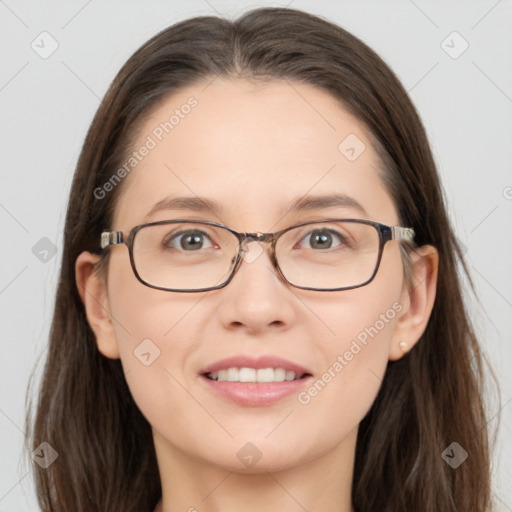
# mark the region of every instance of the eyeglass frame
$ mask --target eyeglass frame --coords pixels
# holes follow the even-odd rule
[[[415,232],[413,228],[408,228],[400,226],[388,226],[378,222],[362,219],[331,218],[304,222],[283,229],[273,233],[257,233],[238,232],[222,224],[211,221],[186,219],[177,219],[157,221],[141,224],[133,227],[129,232],[127,237],[123,231],[115,231],[107,230],[102,232],[100,244],[102,251],[107,248],[123,244],[128,247],[131,266],[136,277],[144,286],[165,291],[189,293],[210,291],[223,288],[229,284],[240,267],[247,244],[252,241],[270,244],[270,258],[273,266],[277,271],[279,276],[289,285],[299,289],[318,291],[340,291],[358,288],[369,284],[375,277],[379,269],[384,247],[387,242],[395,240],[414,243]],[[215,286],[197,289],[177,289],[162,287],[148,283],[142,279],[137,270],[134,259],[133,248],[135,237],[138,231],[147,226],[183,223],[203,224],[225,229],[234,235],[238,240],[236,260],[229,276],[223,283]],[[279,265],[275,251],[276,242],[282,235],[291,230],[306,225],[324,223],[330,222],[344,222],[365,224],[374,227],[379,237],[379,247],[377,261],[373,272],[369,279],[360,284],[346,287],[332,288],[323,288],[305,287],[293,284],[285,277]]]

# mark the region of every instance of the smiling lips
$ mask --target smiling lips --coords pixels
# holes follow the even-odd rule
[[[294,376],[302,376],[305,374],[312,375],[311,371],[301,365],[278,356],[270,355],[256,357],[252,356],[240,355],[220,360],[204,368],[200,373],[203,374],[212,374],[216,372],[228,371],[234,369],[239,371],[244,369],[249,370],[278,370],[280,369],[285,371],[285,376],[282,380],[294,380],[287,377],[287,372],[293,372]],[[256,380],[245,381],[248,382],[255,382]],[[277,376],[281,375],[280,371]]]
[[[306,382],[312,379],[312,373],[300,365],[277,356],[265,356],[257,358],[249,356],[238,356],[219,361],[203,369],[200,374],[204,381],[212,391],[221,396],[241,405],[250,406],[259,406],[270,405],[291,394],[299,392]]]
[[[206,377],[216,381],[241,382],[256,382],[260,383],[267,382],[276,382],[291,381],[302,378],[302,375],[297,375],[293,370],[286,370],[282,367],[276,368],[262,368],[258,369],[246,367],[238,368],[233,367],[226,369],[207,373]]]

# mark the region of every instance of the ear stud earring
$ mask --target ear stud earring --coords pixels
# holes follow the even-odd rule
[[[408,343],[404,341],[401,341],[399,344],[399,346],[402,352],[404,353],[408,352]]]

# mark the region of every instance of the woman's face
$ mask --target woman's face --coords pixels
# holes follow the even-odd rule
[[[273,471],[312,461],[328,453],[348,454],[353,451],[358,426],[376,397],[389,359],[396,358],[399,319],[408,306],[398,241],[386,244],[378,273],[370,284],[356,289],[332,292],[310,291],[292,287],[281,280],[271,263],[267,245],[250,242],[246,258],[230,283],[224,289],[195,293],[168,292],[146,287],[137,280],[130,265],[127,246],[122,245],[111,248],[107,285],[109,310],[112,317],[112,333],[97,335],[99,349],[108,357],[120,357],[133,398],[153,428],[158,457],[165,453],[177,460],[193,460],[233,471]],[[310,85],[280,81],[256,84],[243,80],[216,79],[187,88],[167,99],[145,122],[134,145],[137,163],[125,179],[111,229],[125,231],[146,222],[180,218],[219,222],[239,232],[273,232],[301,222],[331,218],[364,218],[392,226],[398,224],[397,212],[377,173],[380,163],[363,126],[325,92]],[[266,395],[261,384],[215,383],[204,376],[205,368],[232,357],[248,358],[238,364],[225,363],[223,367],[258,367],[258,357],[285,360],[261,362],[264,367],[301,366],[310,376],[293,382],[265,385],[275,396]],[[358,202],[367,213],[349,205],[335,205],[315,209],[289,210],[294,200],[342,193]],[[219,203],[219,211],[178,207],[154,210],[155,205],[176,197],[202,198]]]

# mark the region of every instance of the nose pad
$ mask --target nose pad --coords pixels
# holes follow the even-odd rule
[[[243,243],[241,247],[242,258],[245,262],[250,264],[257,260],[264,251],[263,246],[262,248],[261,242],[253,238],[249,237]],[[257,242],[250,246],[249,243],[251,242]]]

